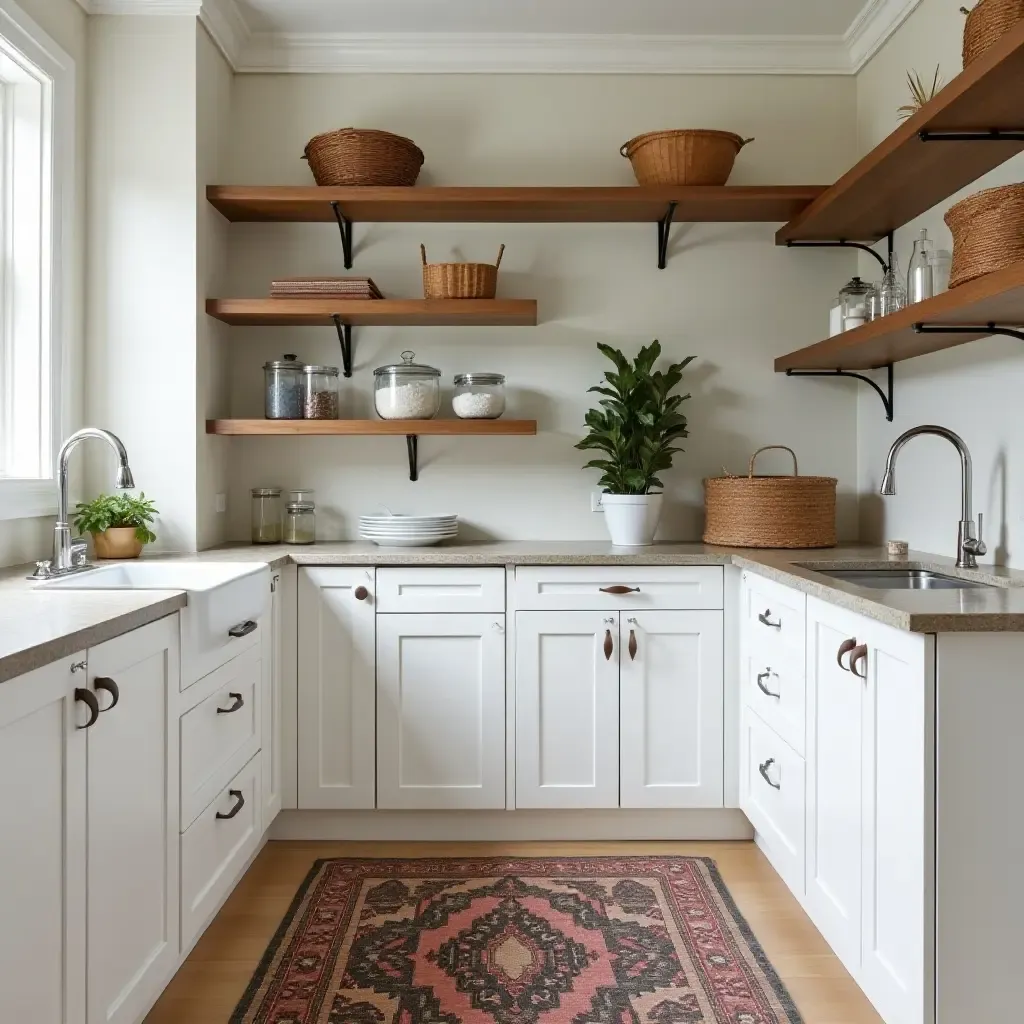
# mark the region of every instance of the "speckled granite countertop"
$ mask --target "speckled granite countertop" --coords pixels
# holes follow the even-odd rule
[[[960,632],[1024,631],[1024,572],[983,565],[978,571],[957,570],[951,558],[912,551],[908,561],[891,562],[881,548],[861,546],[812,551],[771,551],[709,547],[701,544],[659,544],[642,550],[624,549],[597,542],[499,542],[448,544],[430,548],[379,548],[367,542],[337,542],[304,547],[234,545],[176,557],[193,560],[264,562],[276,569],[287,564],[371,566],[404,565],[438,566],[591,565],[735,565],[902,630],[917,632]],[[0,570],[0,682],[155,620],[186,605],[184,593],[170,591],[41,591],[25,578],[27,567]],[[985,589],[920,591],[874,590],[826,577],[808,568],[924,568],[989,584]]]

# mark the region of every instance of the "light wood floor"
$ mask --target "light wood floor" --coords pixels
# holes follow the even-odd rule
[[[711,856],[717,863],[725,883],[795,1001],[807,1024],[883,1024],[761,853],[749,842],[701,843],[406,843],[271,842],[265,847],[146,1020],[145,1024],[226,1024],[297,889],[315,859],[324,857],[515,856],[630,855],[654,854]]]

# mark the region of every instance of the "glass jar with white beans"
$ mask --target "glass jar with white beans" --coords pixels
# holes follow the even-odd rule
[[[503,374],[484,372],[456,374],[454,381],[453,410],[456,416],[462,419],[497,419],[505,412],[505,378]]]
[[[375,408],[381,419],[431,419],[436,416],[440,406],[440,370],[432,366],[414,363],[415,353],[411,351],[404,351],[401,363],[379,367],[374,371],[375,381]]]

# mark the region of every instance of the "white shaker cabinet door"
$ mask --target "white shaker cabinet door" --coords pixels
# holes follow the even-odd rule
[[[622,613],[619,640],[621,724],[620,753],[621,806],[636,808],[671,808],[722,807],[724,798],[723,731],[723,614],[718,611],[639,611],[634,615]]]
[[[505,652],[504,615],[487,614],[383,614],[377,618],[377,773],[378,807],[384,809],[500,809],[505,807]]]
[[[372,809],[375,805],[375,612],[372,570],[340,568],[304,568],[299,571],[298,660],[298,755],[299,763],[298,806],[303,809]]]
[[[147,1012],[179,964],[179,778],[176,701],[179,690],[179,651],[178,618],[176,614],[89,650],[89,682],[102,708],[97,721],[87,732],[88,824],[88,1024],[135,1024]]]
[[[541,611],[516,613],[516,808],[614,808],[619,806],[619,615],[598,611]]]
[[[86,731],[78,728],[88,720],[86,706],[74,700],[75,687],[85,687],[84,653],[0,684],[0,873],[0,1021],[54,1024],[85,1024],[86,834]],[[73,674],[70,667],[77,662],[81,667]]]

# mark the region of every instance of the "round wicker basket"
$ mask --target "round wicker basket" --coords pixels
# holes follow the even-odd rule
[[[620,154],[630,160],[638,185],[724,185],[731,174],[736,157],[742,148],[754,139],[745,139],[733,133],[714,130],[689,129],[651,132],[635,137],[620,148]]]
[[[963,43],[963,63],[964,69],[979,57],[1024,18],[1024,0],[981,0],[972,10],[960,8],[967,15]]]
[[[317,185],[324,186],[411,186],[415,184],[424,159],[422,151],[409,139],[383,131],[351,128],[345,128],[315,136],[307,143],[303,158],[307,160]]]
[[[495,297],[498,271],[505,246],[500,246],[495,264],[473,263],[427,263],[425,246],[421,244],[424,296],[429,299],[444,299],[475,298],[490,299]]]
[[[949,209],[944,218],[953,235],[953,258],[949,285],[951,289],[984,275],[1024,260],[1024,184],[1015,184],[983,190],[959,202]]]
[[[835,547],[837,543],[836,528],[836,477],[799,477],[796,454],[789,447],[774,445],[758,449],[751,457],[747,477],[726,476],[704,480],[706,515],[703,542],[721,546],[794,549]],[[792,477],[754,476],[755,459],[763,452],[772,449],[787,450],[793,458],[794,472]]]

